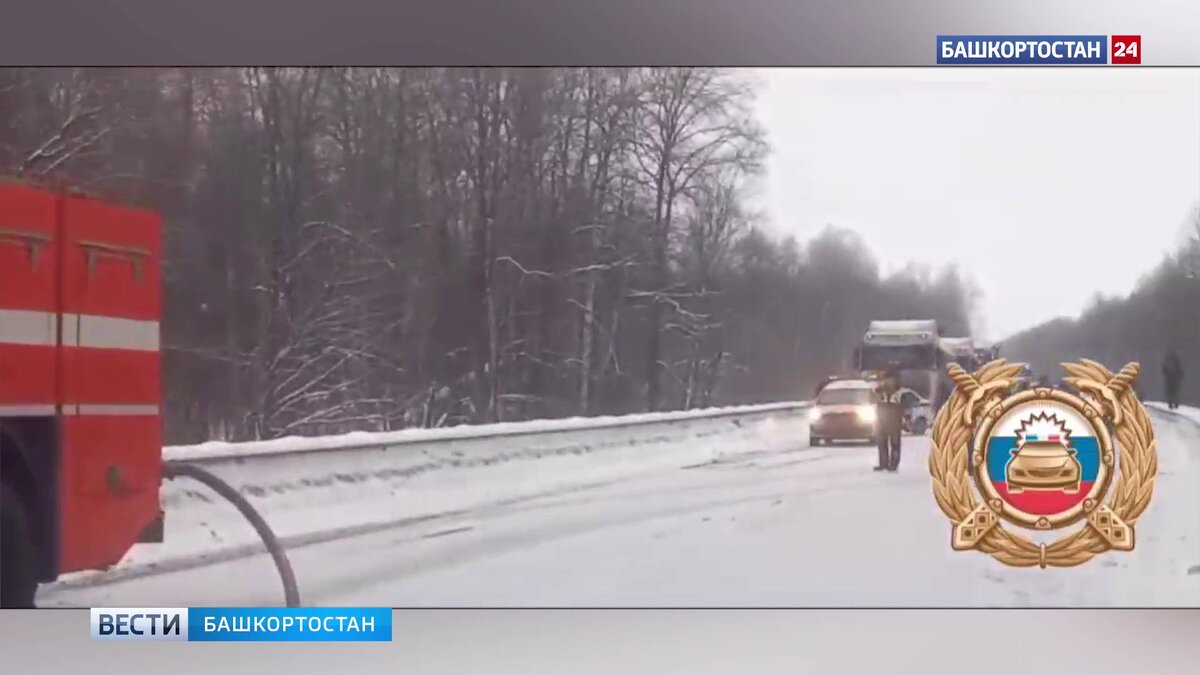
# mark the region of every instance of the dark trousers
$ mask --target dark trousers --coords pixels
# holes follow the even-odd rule
[[[1180,383],[1175,381],[1168,381],[1166,384],[1166,395],[1169,409],[1177,409],[1179,406],[1179,397]]]
[[[889,469],[897,469],[900,460],[902,429],[902,412],[898,406],[888,405],[880,405],[877,409],[877,439],[879,455],[879,466]]]
[[[897,469],[900,461],[901,453],[901,441],[902,435],[899,429],[891,430],[885,430],[881,429],[878,434],[879,466],[890,469]]]

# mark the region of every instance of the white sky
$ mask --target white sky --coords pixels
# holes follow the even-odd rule
[[[1096,293],[1124,295],[1178,241],[1200,199],[1200,70],[1132,68],[1056,69],[767,69],[756,73],[761,85],[756,108],[772,148],[759,197],[771,228],[807,241],[828,223],[859,231],[887,272],[916,261],[935,267],[956,261],[983,289],[981,334],[996,340],[1055,316],[1076,316]]]

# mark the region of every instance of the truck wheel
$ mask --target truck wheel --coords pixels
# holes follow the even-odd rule
[[[928,427],[928,422],[926,418],[922,417],[913,422],[913,433],[916,435],[924,435]]]
[[[809,441],[809,447],[815,447],[820,446],[822,441],[819,437],[810,436]]]
[[[30,535],[25,507],[18,495],[9,485],[3,484],[0,488],[0,551],[0,608],[32,608],[38,585],[35,573],[35,552]]]

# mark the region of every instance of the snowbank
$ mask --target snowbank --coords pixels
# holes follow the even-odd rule
[[[638,474],[714,461],[729,454],[790,450],[807,443],[807,403],[786,404],[618,417],[540,421],[376,434],[361,433],[319,438],[292,438],[245,444],[214,443],[164,449],[164,459],[191,461],[223,477],[251,501],[289,546],[384,528],[390,524],[529,497],[560,489],[615,481]],[[165,484],[161,497],[166,516],[165,544],[137,545],[121,564],[106,572],[75,574],[60,581],[61,585],[91,584],[245,556],[263,550],[254,531],[235,509],[204,487],[184,478]]]
[[[551,420],[538,420],[430,429],[417,428],[391,432],[355,432],[334,436],[310,437],[287,437],[265,441],[236,443],[210,442],[195,445],[164,447],[164,460],[198,461],[236,456],[243,457],[287,453],[311,452],[460,439],[490,438],[589,429],[593,430],[676,421],[747,415],[751,413],[788,411],[807,404],[800,402],[782,402],[767,404],[616,416],[577,417]]]

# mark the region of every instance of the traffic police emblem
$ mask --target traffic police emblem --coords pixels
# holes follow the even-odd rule
[[[1011,393],[1023,366],[996,359],[971,375],[955,363],[948,370],[956,387],[934,421],[930,461],[935,500],[952,523],[952,549],[981,551],[1010,566],[1068,567],[1083,564],[1103,551],[1132,551],[1135,544],[1134,524],[1150,502],[1157,465],[1154,435],[1148,413],[1132,389],[1140,368],[1133,362],[1115,374],[1092,360],[1064,364],[1066,385],[1078,393],[1044,386]],[[1021,529],[1034,532],[1067,531],[1052,542],[1037,542],[1019,533]]]

